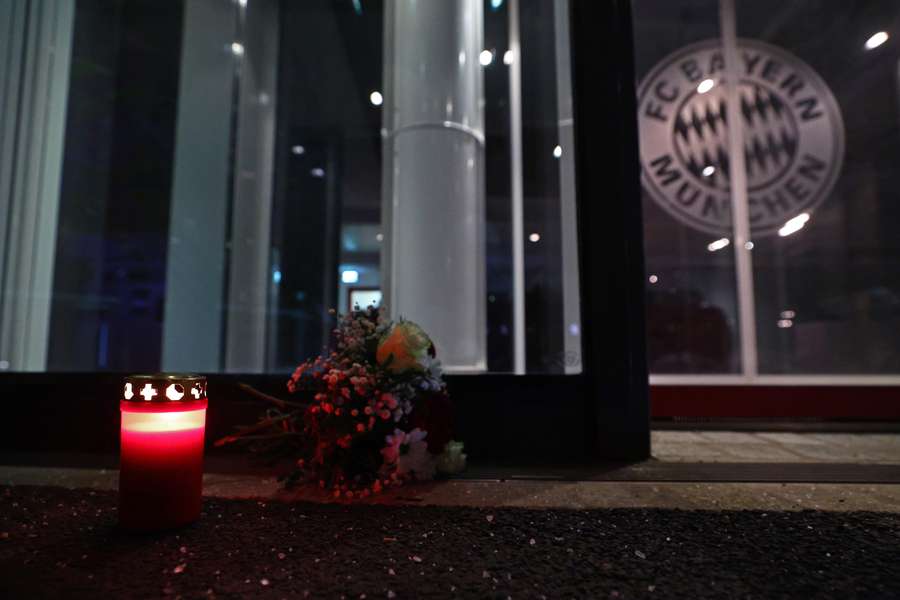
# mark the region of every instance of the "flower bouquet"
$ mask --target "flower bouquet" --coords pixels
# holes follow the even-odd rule
[[[273,404],[257,423],[219,441],[217,445],[238,441],[248,442],[251,450],[275,460],[290,459],[291,469],[283,478],[288,487],[300,482],[312,482],[331,491],[336,498],[364,497],[410,480],[431,480],[437,472],[450,473],[462,470],[466,464],[461,443],[451,441],[452,407],[433,344],[423,329],[411,321],[386,319],[381,311],[372,307],[340,317],[334,333],[334,351],[298,365],[287,384],[288,391],[299,398],[291,401],[263,396]]]

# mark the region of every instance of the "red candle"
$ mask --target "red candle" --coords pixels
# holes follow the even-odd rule
[[[207,403],[205,377],[190,375],[128,376],[121,402],[121,453],[119,487],[119,520],[122,527],[130,530],[147,531],[174,528],[191,523],[199,517],[202,500],[202,476],[205,423]]]

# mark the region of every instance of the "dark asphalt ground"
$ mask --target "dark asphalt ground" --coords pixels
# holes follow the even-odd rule
[[[0,594],[7,598],[206,598],[219,597],[430,598],[434,597],[503,598],[900,598],[900,515],[872,513],[689,511],[652,509],[576,510],[486,509],[410,506],[301,504],[239,500],[206,499],[203,520],[181,531],[143,536],[129,535],[116,530],[116,493],[24,486],[0,488]]]

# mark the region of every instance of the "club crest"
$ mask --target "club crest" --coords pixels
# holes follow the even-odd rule
[[[794,216],[811,211],[827,198],[841,169],[844,150],[844,128],[838,104],[822,78],[802,60],[774,46],[744,38],[737,43],[740,75],[737,93],[742,126],[751,230],[757,236],[772,234]],[[688,46],[662,59],[643,79],[638,90],[642,184],[655,202],[680,222],[713,235],[731,234],[730,163],[724,60],[719,40],[708,40]]]

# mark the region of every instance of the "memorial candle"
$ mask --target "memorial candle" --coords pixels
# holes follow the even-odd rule
[[[205,377],[190,375],[144,375],[126,377],[121,407],[121,453],[119,487],[119,522],[123,528],[140,532],[173,528],[185,525],[197,519],[201,511],[203,452],[207,402]]]

